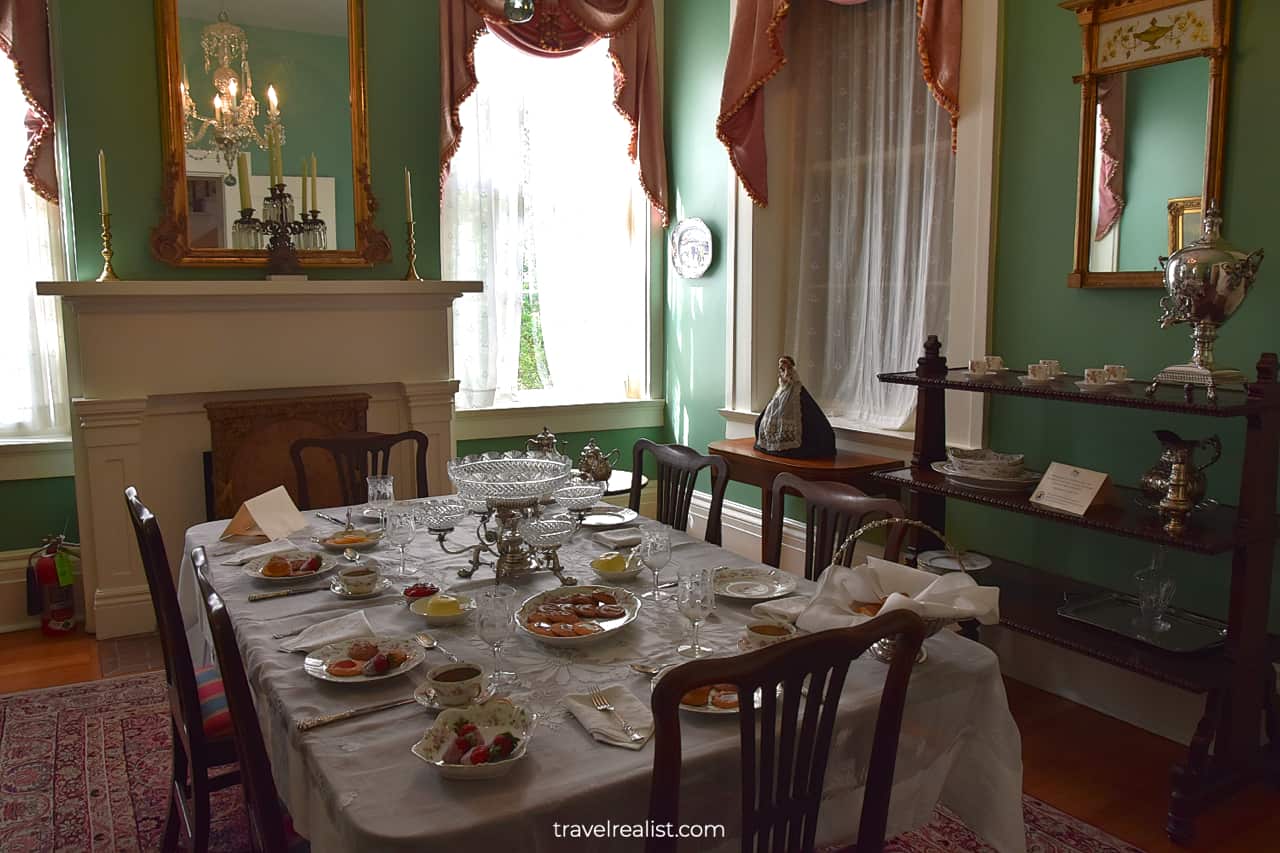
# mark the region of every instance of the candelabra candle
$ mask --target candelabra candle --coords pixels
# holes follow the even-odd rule
[[[104,212],[100,214],[102,230],[101,234],[103,245],[101,253],[104,260],[104,268],[96,280],[100,282],[105,281],[119,281],[112,264],[113,253],[112,236],[110,227],[111,213]],[[106,195],[104,182],[103,192],[104,204]]]
[[[327,226],[324,220],[320,219],[320,211],[316,209],[310,210],[311,220],[309,224],[313,237],[311,248],[317,250],[327,250]]]
[[[423,280],[416,270],[416,241],[414,231],[414,221],[410,218],[406,223],[406,234],[408,267],[403,279],[407,281],[419,281]]]
[[[248,250],[263,250],[263,237],[262,222],[253,216],[254,208],[243,208],[239,219],[234,222],[232,228],[232,238],[233,248]]]
[[[292,196],[286,192],[284,183],[277,183],[271,187],[271,195],[264,203],[264,230],[269,234],[268,249],[268,274],[300,275],[302,270],[297,257],[294,238],[302,233],[303,223],[293,220],[294,210]],[[267,215],[266,201],[272,202],[271,215]]]

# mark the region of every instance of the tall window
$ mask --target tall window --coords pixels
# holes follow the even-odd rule
[[[626,150],[631,125],[613,108],[614,70],[604,39],[571,57],[549,58],[527,55],[488,34],[478,40],[474,56],[479,86],[461,107],[463,135],[446,183],[442,217],[442,273],[448,279],[484,281],[484,293],[464,295],[454,306],[454,370],[461,382],[460,409],[512,404],[560,404],[607,401],[642,396],[646,390],[648,286],[647,282],[648,204]]]
[[[784,157],[770,160],[791,163],[783,182],[782,201],[787,207],[784,266],[790,282],[784,339],[808,388],[830,416],[850,424],[897,430],[907,425],[915,396],[914,389],[877,382],[875,374],[911,366],[928,332],[946,332],[950,272],[954,168],[948,115],[936,103],[921,77],[917,43],[916,3],[878,1],[850,7],[827,3],[793,3],[787,30],[789,64],[769,94],[781,94],[786,108],[768,113],[771,155],[775,137],[785,137]]]
[[[0,58],[0,243],[5,261],[0,278],[0,368],[5,378],[0,384],[0,440],[61,435],[69,433],[66,384],[58,303],[55,299],[36,296],[35,281],[64,278],[60,221],[57,207],[34,194],[21,169],[28,143],[24,120],[29,108],[18,82],[13,64]]]

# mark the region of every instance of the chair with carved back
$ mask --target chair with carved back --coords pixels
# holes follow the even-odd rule
[[[291,831],[291,822],[279,801],[263,736],[231,622],[223,601],[212,585],[205,548],[197,546],[191,554],[221,673],[235,738],[236,750],[239,761],[244,802],[249,819],[250,839],[254,851],[261,853],[296,853],[310,847]]]
[[[311,505],[303,452],[309,449],[324,450],[331,456],[336,467],[343,504],[347,506],[364,503],[367,499],[367,476],[388,474],[392,448],[402,442],[415,442],[416,497],[428,496],[427,467],[428,437],[420,431],[412,430],[395,434],[371,433],[358,433],[319,438],[305,438],[297,440],[291,445],[290,452],[298,481],[298,501],[301,509],[316,509]],[[398,497],[404,498],[412,496],[406,491],[398,490]]]
[[[760,709],[746,699],[739,706],[741,762],[741,849],[746,853],[812,851],[837,709],[850,663],[881,638],[898,637],[893,662],[889,665],[874,728],[861,815],[857,828],[856,853],[870,853],[883,847],[899,737],[911,670],[924,635],[923,621],[910,611],[894,611],[854,627],[829,630],[795,638],[746,655],[692,661],[668,671],[655,685],[651,702],[655,725],[655,748],[648,819],[655,825],[678,824],[682,749],[679,704],[686,691],[713,683],[732,683],[744,699],[760,691]],[[646,844],[648,853],[676,851],[677,839],[653,837]]]
[[[724,497],[729,477],[728,465],[722,457],[700,454],[689,447],[677,444],[661,445],[646,439],[638,439],[633,448],[632,481],[628,506],[633,510],[639,512],[642,486],[643,456],[647,453],[655,458],[656,468],[657,508],[655,519],[680,531],[687,531],[692,498],[699,472],[709,467],[711,476],[711,499],[704,538],[710,544],[721,545],[721,520]]]
[[[850,533],[869,521],[879,518],[900,518],[906,515],[900,502],[891,499],[871,497],[852,486],[842,483],[805,480],[785,471],[774,478],[771,491],[772,511],[766,538],[768,549],[764,562],[775,567],[780,566],[785,494],[795,494],[804,500],[806,516],[806,541],[804,559],[804,576],[815,581],[831,561],[835,551]],[[898,562],[908,528],[904,523],[891,526],[884,552],[884,559]],[[854,552],[849,548],[842,564],[851,566]]]
[[[156,518],[138,497],[135,487],[125,488],[126,505],[134,529],[150,591],[165,664],[172,733],[172,774],[169,805],[161,845],[164,851],[176,850],[184,837],[192,850],[202,853],[208,849],[210,822],[210,793],[237,783],[240,774],[234,770],[211,774],[211,769],[236,763],[235,745],[220,673],[216,666],[194,667],[173,578]]]

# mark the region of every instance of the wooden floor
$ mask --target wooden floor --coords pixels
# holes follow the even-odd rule
[[[1239,794],[1233,801],[1204,815],[1197,824],[1197,837],[1189,847],[1174,846],[1164,834],[1170,767],[1185,754],[1182,746],[1086,708],[1018,682],[1006,680],[1009,702],[1023,738],[1024,789],[1030,794],[1151,853],[1188,850],[1234,853],[1280,850],[1280,792],[1257,785]],[[82,633],[55,639],[42,637],[37,630],[0,635],[0,693],[62,685],[162,667],[155,637],[100,641]]]

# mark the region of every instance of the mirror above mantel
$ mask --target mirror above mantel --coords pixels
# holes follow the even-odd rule
[[[159,259],[177,266],[265,266],[268,236],[261,224],[272,205],[270,186],[282,183],[292,205],[286,216],[302,266],[368,266],[390,259],[390,241],[374,222],[375,201],[371,189],[366,104],[364,0],[155,0],[163,141],[163,220],[152,230],[152,251]]]
[[[1198,216],[1206,198],[1221,203],[1231,0],[1062,0],[1059,6],[1075,13],[1082,35],[1083,72],[1073,79],[1083,87],[1073,267],[1067,281],[1070,287],[1093,288],[1163,287],[1162,257],[1198,236]]]

